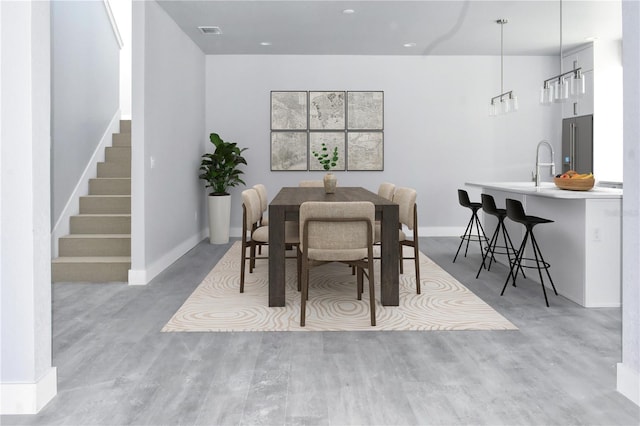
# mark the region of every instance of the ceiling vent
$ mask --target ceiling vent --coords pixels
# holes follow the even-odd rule
[[[199,26],[198,28],[203,34],[208,35],[218,35],[222,34],[222,32],[220,28],[216,26]]]

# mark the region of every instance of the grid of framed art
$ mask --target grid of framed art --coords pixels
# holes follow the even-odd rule
[[[384,163],[384,95],[382,91],[271,91],[271,171],[290,171],[323,170],[319,162],[313,157],[312,152],[320,150],[323,143],[333,152],[334,147],[338,147],[339,159],[333,170],[366,171],[382,171]]]

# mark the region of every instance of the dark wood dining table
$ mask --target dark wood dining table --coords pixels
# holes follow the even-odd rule
[[[269,205],[269,307],[285,306],[285,254],[286,248],[284,235],[285,231],[285,221],[298,221],[300,205],[306,201],[371,201],[375,206],[375,218],[381,222],[381,263],[380,267],[381,303],[387,306],[399,306],[399,263],[398,244],[399,208],[398,204],[392,202],[362,187],[337,187],[335,193],[327,194],[323,187],[283,187]]]

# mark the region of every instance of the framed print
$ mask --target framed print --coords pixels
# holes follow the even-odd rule
[[[347,128],[350,130],[383,130],[383,114],[384,96],[382,91],[349,91],[347,95],[347,110],[348,123]]]
[[[309,170],[313,171],[324,170],[319,162],[313,154],[314,151],[320,152],[322,148],[322,143],[325,143],[331,154],[335,148],[338,147],[338,160],[336,166],[331,169],[338,171],[345,170],[345,132],[315,132],[311,131],[309,135]]]
[[[271,91],[271,130],[306,130],[308,113],[307,102],[307,91]]]
[[[347,169],[354,171],[383,171],[383,132],[349,132],[347,143],[347,160],[348,164]]]
[[[279,132],[275,131],[271,133],[271,171],[283,171],[290,170],[294,171],[307,170],[308,162],[307,139],[307,132],[293,132],[289,131],[285,132]]]
[[[314,130],[341,130],[345,129],[345,91],[311,91],[309,94],[309,129]]]

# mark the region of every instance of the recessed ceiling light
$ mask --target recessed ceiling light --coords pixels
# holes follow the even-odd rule
[[[218,35],[222,34],[220,27],[214,26],[199,26],[198,28],[203,34],[208,35]]]
[[[351,14],[355,13],[355,10],[353,9],[345,9],[341,12],[344,14]]]
[[[408,48],[417,46],[416,45],[416,43],[412,42],[407,43],[403,44],[403,47]]]
[[[264,41],[259,43],[261,44],[259,45],[264,46],[271,46],[272,44],[272,42]]]

